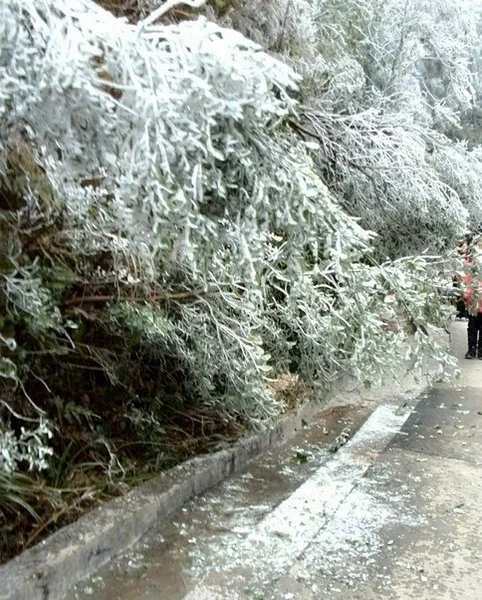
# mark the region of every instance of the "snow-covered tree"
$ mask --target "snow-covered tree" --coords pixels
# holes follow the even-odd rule
[[[439,294],[447,276],[438,257],[405,255],[409,251],[438,248],[465,227],[466,209],[476,214],[478,155],[419,125],[413,114],[396,113],[394,105],[378,100],[371,109],[364,104],[377,97],[360,57],[344,39],[337,58],[335,42],[327,43],[327,4],[269,0],[263,18],[254,18],[259,2],[252,0],[243,7],[211,4],[213,18],[236,24],[257,41],[196,15],[192,1],[182,22],[161,22],[149,16],[153,3],[131,3],[132,21],[115,16],[89,0],[2,0],[0,11],[0,364],[2,471],[46,468],[50,443],[57,454],[67,438],[73,455],[99,443],[106,449],[112,469],[115,440],[140,434],[162,437],[162,415],[192,408],[212,411],[222,419],[259,425],[281,408],[269,385],[270,379],[287,372],[299,377],[306,387],[325,388],[346,372],[368,385],[405,362],[409,351],[415,363],[428,347],[443,367],[453,363],[429,333],[449,316]],[[352,2],[371,24],[370,3]],[[310,60],[328,79],[308,77]],[[81,422],[86,435],[71,436],[71,430]],[[341,24],[333,25],[334,39],[344,34]],[[450,170],[445,167],[455,156],[461,166]]]
[[[463,185],[462,180],[478,181],[479,155],[458,144],[456,166],[447,173],[445,157],[453,152],[452,139],[463,140],[463,131],[470,129],[475,134],[477,88],[482,81],[477,66],[479,12],[475,4],[459,0],[417,2],[409,0],[363,0],[302,2],[275,0],[262,4],[257,0],[249,0],[220,17],[221,23],[236,27],[290,63],[303,77],[299,92],[302,103],[308,107],[304,114],[307,136],[323,140],[318,161],[326,182],[346,209],[379,234],[379,256],[400,256],[423,249],[438,250],[451,245],[465,228],[482,221],[482,205],[477,187]],[[274,41],[291,39],[286,48]]]

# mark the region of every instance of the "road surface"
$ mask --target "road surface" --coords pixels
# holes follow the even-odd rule
[[[162,525],[134,549],[76,588],[71,597],[78,600],[93,597],[97,600],[223,600],[420,599],[475,600],[482,597],[482,531],[480,515],[482,510],[482,360],[464,361],[466,322],[454,323],[452,350],[460,358],[461,378],[456,384],[435,386],[414,399],[397,394],[378,401],[341,402],[321,411],[316,420],[288,444],[253,461],[247,470],[188,503],[170,523]],[[350,429],[349,441],[334,453],[328,450],[341,431]]]

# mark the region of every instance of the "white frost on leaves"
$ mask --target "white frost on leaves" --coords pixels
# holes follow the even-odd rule
[[[29,471],[47,469],[49,457],[53,455],[53,450],[48,445],[49,441],[52,437],[53,433],[50,424],[43,419],[40,419],[38,426],[34,428],[21,427],[20,433],[18,434],[11,430],[0,431],[0,473],[12,474],[21,464],[22,468],[26,463]]]
[[[303,82],[293,69],[239,33],[201,18],[176,25],[136,25],[115,17],[89,0],[3,0],[0,10],[0,174],[6,172],[9,153],[19,147],[31,151],[36,165],[51,188],[41,197],[29,193],[22,216],[30,229],[39,223],[54,230],[55,245],[71,257],[110,256],[109,266],[80,276],[97,287],[113,286],[161,290],[166,299],[184,289],[192,301],[178,304],[174,313],[138,303],[112,303],[104,325],[122,336],[141,336],[159,356],[174,356],[190,378],[186,385],[191,396],[225,414],[242,417],[259,427],[279,409],[265,382],[268,375],[296,368],[301,380],[325,390],[341,373],[349,373],[365,384],[374,384],[405,361],[406,329],[416,330],[410,356],[432,353],[442,370],[455,364],[434,337],[423,333],[427,319],[440,327],[448,315],[440,307],[439,283],[446,275],[437,258],[425,256],[378,263],[372,260],[375,236],[342,208],[336,194],[346,198],[350,180],[359,191],[368,184],[348,175],[343,186],[329,191],[312,148],[287,127],[300,108],[293,97]],[[40,339],[62,339],[67,349],[73,343],[51,292],[43,285],[41,264],[15,260],[16,270],[4,276],[9,308]],[[376,131],[373,159],[392,137],[406,155],[406,138],[414,151],[411,166],[423,155],[423,143],[400,125],[391,129],[391,136],[379,133],[374,110],[367,116],[318,119],[332,131],[335,145],[355,146],[367,129]],[[20,348],[0,366],[10,379],[25,371]],[[439,220],[441,213],[428,193],[423,196],[423,212]],[[290,20],[311,12],[305,0],[297,17],[282,0]],[[423,188],[443,189],[431,171]],[[396,192],[393,198],[397,216],[404,211]],[[409,187],[411,175],[402,169],[404,186]],[[290,38],[301,40],[290,24]],[[341,121],[341,139],[335,136]],[[398,301],[385,302],[394,293]]]

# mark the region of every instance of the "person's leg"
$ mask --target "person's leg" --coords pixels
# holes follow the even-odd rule
[[[457,311],[456,315],[456,319],[461,319],[465,318],[466,314],[466,307],[465,303],[463,299],[458,299],[456,303],[456,311]]]
[[[468,344],[468,350],[465,356],[468,360],[476,357],[477,342],[478,334],[478,321],[477,316],[469,315],[467,330]]]
[[[477,316],[478,341],[477,350],[477,358],[482,360],[482,313],[478,313]]]

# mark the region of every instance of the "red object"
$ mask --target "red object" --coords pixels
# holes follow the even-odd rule
[[[463,292],[463,299],[466,304],[470,313],[470,308],[475,309],[475,306],[472,306],[473,302],[474,295],[477,291],[477,313],[482,313],[482,281],[478,281],[476,286],[473,285],[473,276],[467,273],[462,276],[461,281],[466,286]]]

